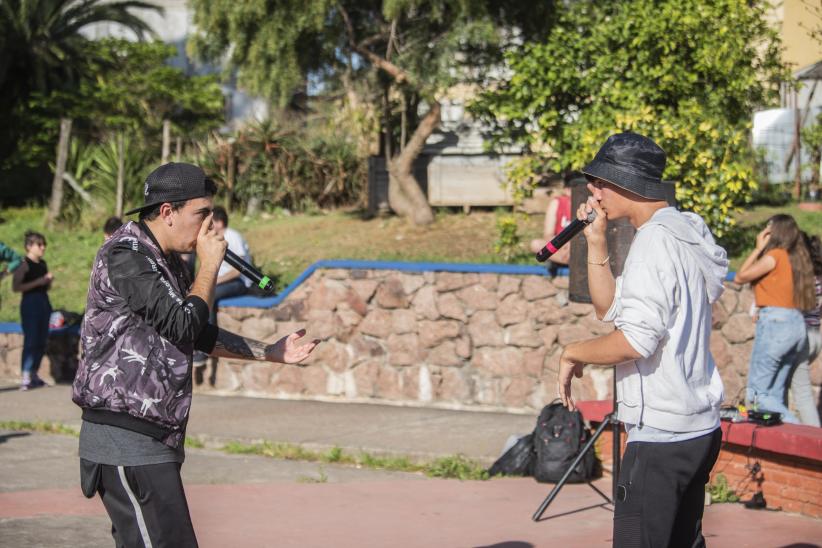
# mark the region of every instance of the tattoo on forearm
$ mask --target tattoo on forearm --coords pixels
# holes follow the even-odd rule
[[[265,357],[268,344],[252,339],[246,338],[236,334],[220,329],[218,335],[215,347],[215,351],[219,350],[227,353],[232,354],[238,358],[253,359],[262,359]]]

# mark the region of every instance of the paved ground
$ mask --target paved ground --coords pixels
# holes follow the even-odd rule
[[[275,460],[263,457],[232,455],[209,449],[190,449],[183,469],[193,520],[202,546],[462,547],[610,546],[612,513],[599,496],[586,485],[566,486],[538,524],[529,519],[550,488],[527,479],[508,479],[479,482],[427,479],[420,475]],[[460,453],[491,460],[510,434],[531,430],[534,418],[515,415],[455,412],[379,406],[257,400],[196,395],[189,433],[211,439],[263,439],[304,443],[324,447],[336,445],[385,453],[411,453],[424,456]],[[98,499],[85,500],[77,486],[76,437],[59,435],[0,432],[0,546],[112,546],[108,521]],[[748,511],[738,505],[715,505],[706,509],[705,528],[711,547],[807,547],[822,544],[822,521],[782,513]],[[0,420],[55,421],[80,424],[66,387],[54,387],[29,393],[0,392]],[[602,479],[597,485],[608,493],[611,480]]]

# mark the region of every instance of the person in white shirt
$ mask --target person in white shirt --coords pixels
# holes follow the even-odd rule
[[[214,294],[214,306],[210,308],[209,323],[217,325],[217,314],[218,304],[221,299],[243,295],[247,292],[252,282],[223,260],[218,272]],[[221,206],[215,206],[212,211],[212,221],[214,229],[218,235],[222,236],[228,244],[228,249],[248,263],[253,264],[248,244],[241,234],[228,226],[228,216],[226,210]],[[194,357],[195,367],[203,367],[206,363],[208,356],[203,353],[197,352]]]
[[[723,293],[728,264],[725,250],[716,244],[704,221],[697,214],[680,212],[667,204],[674,185],[661,180],[666,161],[665,152],[649,138],[631,132],[610,136],[591,163],[582,170],[590,182],[588,187],[593,195],[576,213],[583,220],[593,208],[597,219],[584,230],[588,246],[588,289],[598,318],[614,322],[615,330],[607,335],[568,345],[561,356],[557,390],[564,405],[573,410],[576,404],[571,394],[572,377],[582,377],[585,364],[614,367],[617,380],[618,417],[628,431],[628,444],[619,475],[614,515],[614,546],[705,546],[701,525],[704,503],[704,489],[719,452],[721,441],[719,410],[723,397],[723,385],[709,348],[712,323],[712,304]],[[616,280],[611,272],[606,239],[607,219],[627,218],[637,230],[621,274]]]

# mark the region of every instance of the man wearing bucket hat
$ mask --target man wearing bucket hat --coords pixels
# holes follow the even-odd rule
[[[584,231],[588,246],[588,281],[590,293],[598,318],[614,322],[615,330],[608,335],[566,346],[561,358],[557,392],[566,406],[575,408],[570,386],[573,376],[582,377],[584,365],[613,366],[617,381],[618,417],[628,432],[627,448],[618,479],[614,518],[614,546],[704,546],[701,525],[704,503],[704,487],[718,455],[721,439],[719,407],[723,399],[723,385],[709,349],[712,304],[722,294],[728,263],[724,249],[716,245],[704,221],[697,214],[680,212],[668,205],[674,186],[661,180],[667,156],[651,139],[632,132],[610,136],[584,171],[592,197],[577,210],[581,220],[593,209],[598,216]],[[615,279],[611,273],[605,233],[608,219],[627,218],[637,231],[629,250],[622,275]]]
[[[87,498],[99,494],[112,522],[112,532],[117,546],[197,546],[180,475],[184,454],[184,441],[192,394],[192,354],[195,349],[220,357],[298,364],[309,355],[318,341],[300,345],[302,330],[269,345],[233,334],[208,323],[217,275],[227,244],[211,225],[215,185],[198,166],[172,162],[156,169],[145,179],[144,204],[126,214],[139,213],[139,220],[122,225],[97,252],[90,279],[86,311],[81,330],[82,358],[73,385],[72,400],[83,409],[79,449],[82,489]],[[178,254],[196,252],[200,266],[194,281]]]

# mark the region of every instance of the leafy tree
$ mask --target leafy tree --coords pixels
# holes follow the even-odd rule
[[[513,184],[529,188],[541,170],[579,169],[592,157],[608,135],[629,129],[652,137],[669,154],[665,177],[677,181],[677,197],[683,207],[701,214],[720,237],[732,224],[732,209],[747,200],[755,187],[753,154],[748,139],[752,110],[775,102],[778,96],[778,84],[790,77],[781,60],[779,37],[766,21],[767,2],[755,0],[629,0],[618,2],[603,0],[581,0],[564,4],[558,22],[544,41],[532,43],[506,56],[511,78],[486,91],[472,110],[493,127],[497,144],[516,143],[526,144],[532,153],[512,170]]]
[[[108,22],[120,23],[141,37],[150,31],[147,24],[128,10],[132,8],[162,11],[152,4],[136,0],[3,0],[0,4],[0,129],[0,165],[14,153],[20,129],[26,114],[25,107],[32,92],[46,95],[58,90],[69,90],[77,86],[84,75],[84,69],[88,67],[86,41],[79,31],[93,23]]]
[[[298,94],[307,92],[309,79],[325,91],[356,82],[368,82],[369,100],[383,105],[382,146],[389,172],[389,202],[396,212],[419,224],[430,223],[434,217],[413,175],[412,166],[427,139],[439,125],[442,93],[458,83],[480,82],[487,69],[500,61],[500,53],[544,31],[553,24],[554,2],[525,2],[494,0],[318,0],[310,2],[251,0],[240,3],[228,0],[193,0],[195,25],[201,30],[192,43],[194,50],[209,59],[225,59],[228,71],[237,71],[239,82],[252,92],[263,94],[284,106]],[[400,124],[393,123],[396,111],[400,112]]]

